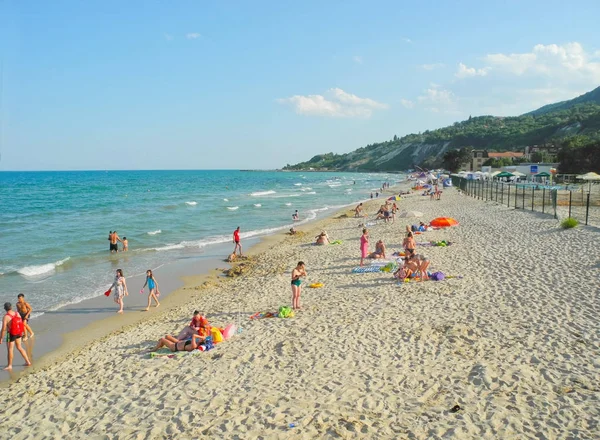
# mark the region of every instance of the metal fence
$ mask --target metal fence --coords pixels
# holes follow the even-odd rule
[[[467,195],[481,200],[494,202],[518,209],[527,210],[549,214],[560,220],[571,217],[576,219],[582,224],[600,227],[600,184],[593,185],[585,184],[566,189],[551,188],[542,184],[522,183],[510,183],[498,181],[468,179],[456,176],[452,176],[453,185]]]

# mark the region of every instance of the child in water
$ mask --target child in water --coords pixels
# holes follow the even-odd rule
[[[123,237],[122,243],[123,245],[123,249],[121,250],[126,251],[128,250],[128,241],[126,237]]]

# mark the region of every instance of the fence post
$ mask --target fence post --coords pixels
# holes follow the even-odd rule
[[[532,187],[532,211],[534,211],[535,194],[535,187]]]
[[[501,182],[501,204],[503,204],[503,200],[504,186],[504,182]]]
[[[508,186],[508,194],[507,199],[508,197],[507,207],[510,207],[510,185],[506,185]]]
[[[585,225],[588,225],[589,208],[590,204],[590,194],[588,191],[587,197],[586,208],[586,212]]]
[[[522,202],[522,208],[524,211],[525,203],[525,196],[526,188],[524,187],[523,186]]]
[[[518,188],[515,184],[515,195],[514,200],[515,198],[514,208],[517,209],[517,204],[518,192]]]
[[[553,215],[555,219],[558,219],[557,210],[558,194],[558,190],[554,189],[551,191],[552,204],[554,209],[554,215]]]
[[[571,218],[571,209],[572,195],[572,191],[569,191],[569,204],[568,217]]]
[[[542,209],[542,213],[546,212],[545,211],[545,188],[543,188],[543,192]]]
[[[497,203],[498,189],[498,183],[496,180],[496,189],[495,200]]]

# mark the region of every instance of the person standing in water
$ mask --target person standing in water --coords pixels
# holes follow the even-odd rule
[[[293,270],[291,276],[292,298],[292,309],[297,310],[301,310],[300,302],[301,288],[301,277],[306,277],[307,275],[305,269],[305,264],[301,260]]]
[[[239,255],[241,258],[242,254],[242,246],[240,242],[240,228],[239,225],[233,233],[233,241],[235,245],[233,253],[235,255],[236,252],[239,248]]]
[[[158,289],[158,284],[153,275],[152,270],[147,270],[146,275],[146,280],[141,290],[141,294],[142,293],[147,284],[149,289],[148,302],[147,307],[143,310],[148,312],[151,305],[152,298],[156,303],[156,307],[160,306],[158,299],[160,293]]]
[[[117,241],[122,242],[122,241],[117,234],[117,231],[113,231],[111,235],[110,236],[110,249],[111,253],[114,252],[118,252],[118,246]]]
[[[121,307],[116,313],[123,313],[124,302],[123,301],[124,296],[128,296],[128,292],[126,282],[122,269],[117,269],[115,279],[113,283],[106,293],[108,297],[109,292],[114,289],[114,301]]]
[[[31,363],[26,353],[21,344],[21,340],[24,330],[23,322],[19,314],[12,310],[12,305],[8,302],[4,304],[4,309],[6,313],[2,321],[2,328],[0,332],[0,344],[3,343],[6,333],[8,333],[7,343],[8,342],[7,350],[8,364],[4,370],[12,370],[12,365],[14,354],[14,349],[15,345],[25,361],[25,366],[31,366]]]

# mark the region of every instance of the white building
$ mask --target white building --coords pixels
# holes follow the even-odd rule
[[[513,172],[517,171],[525,175],[527,179],[531,179],[533,175],[543,172],[550,173],[551,169],[558,167],[558,163],[524,163],[516,165],[502,167],[502,171]]]

